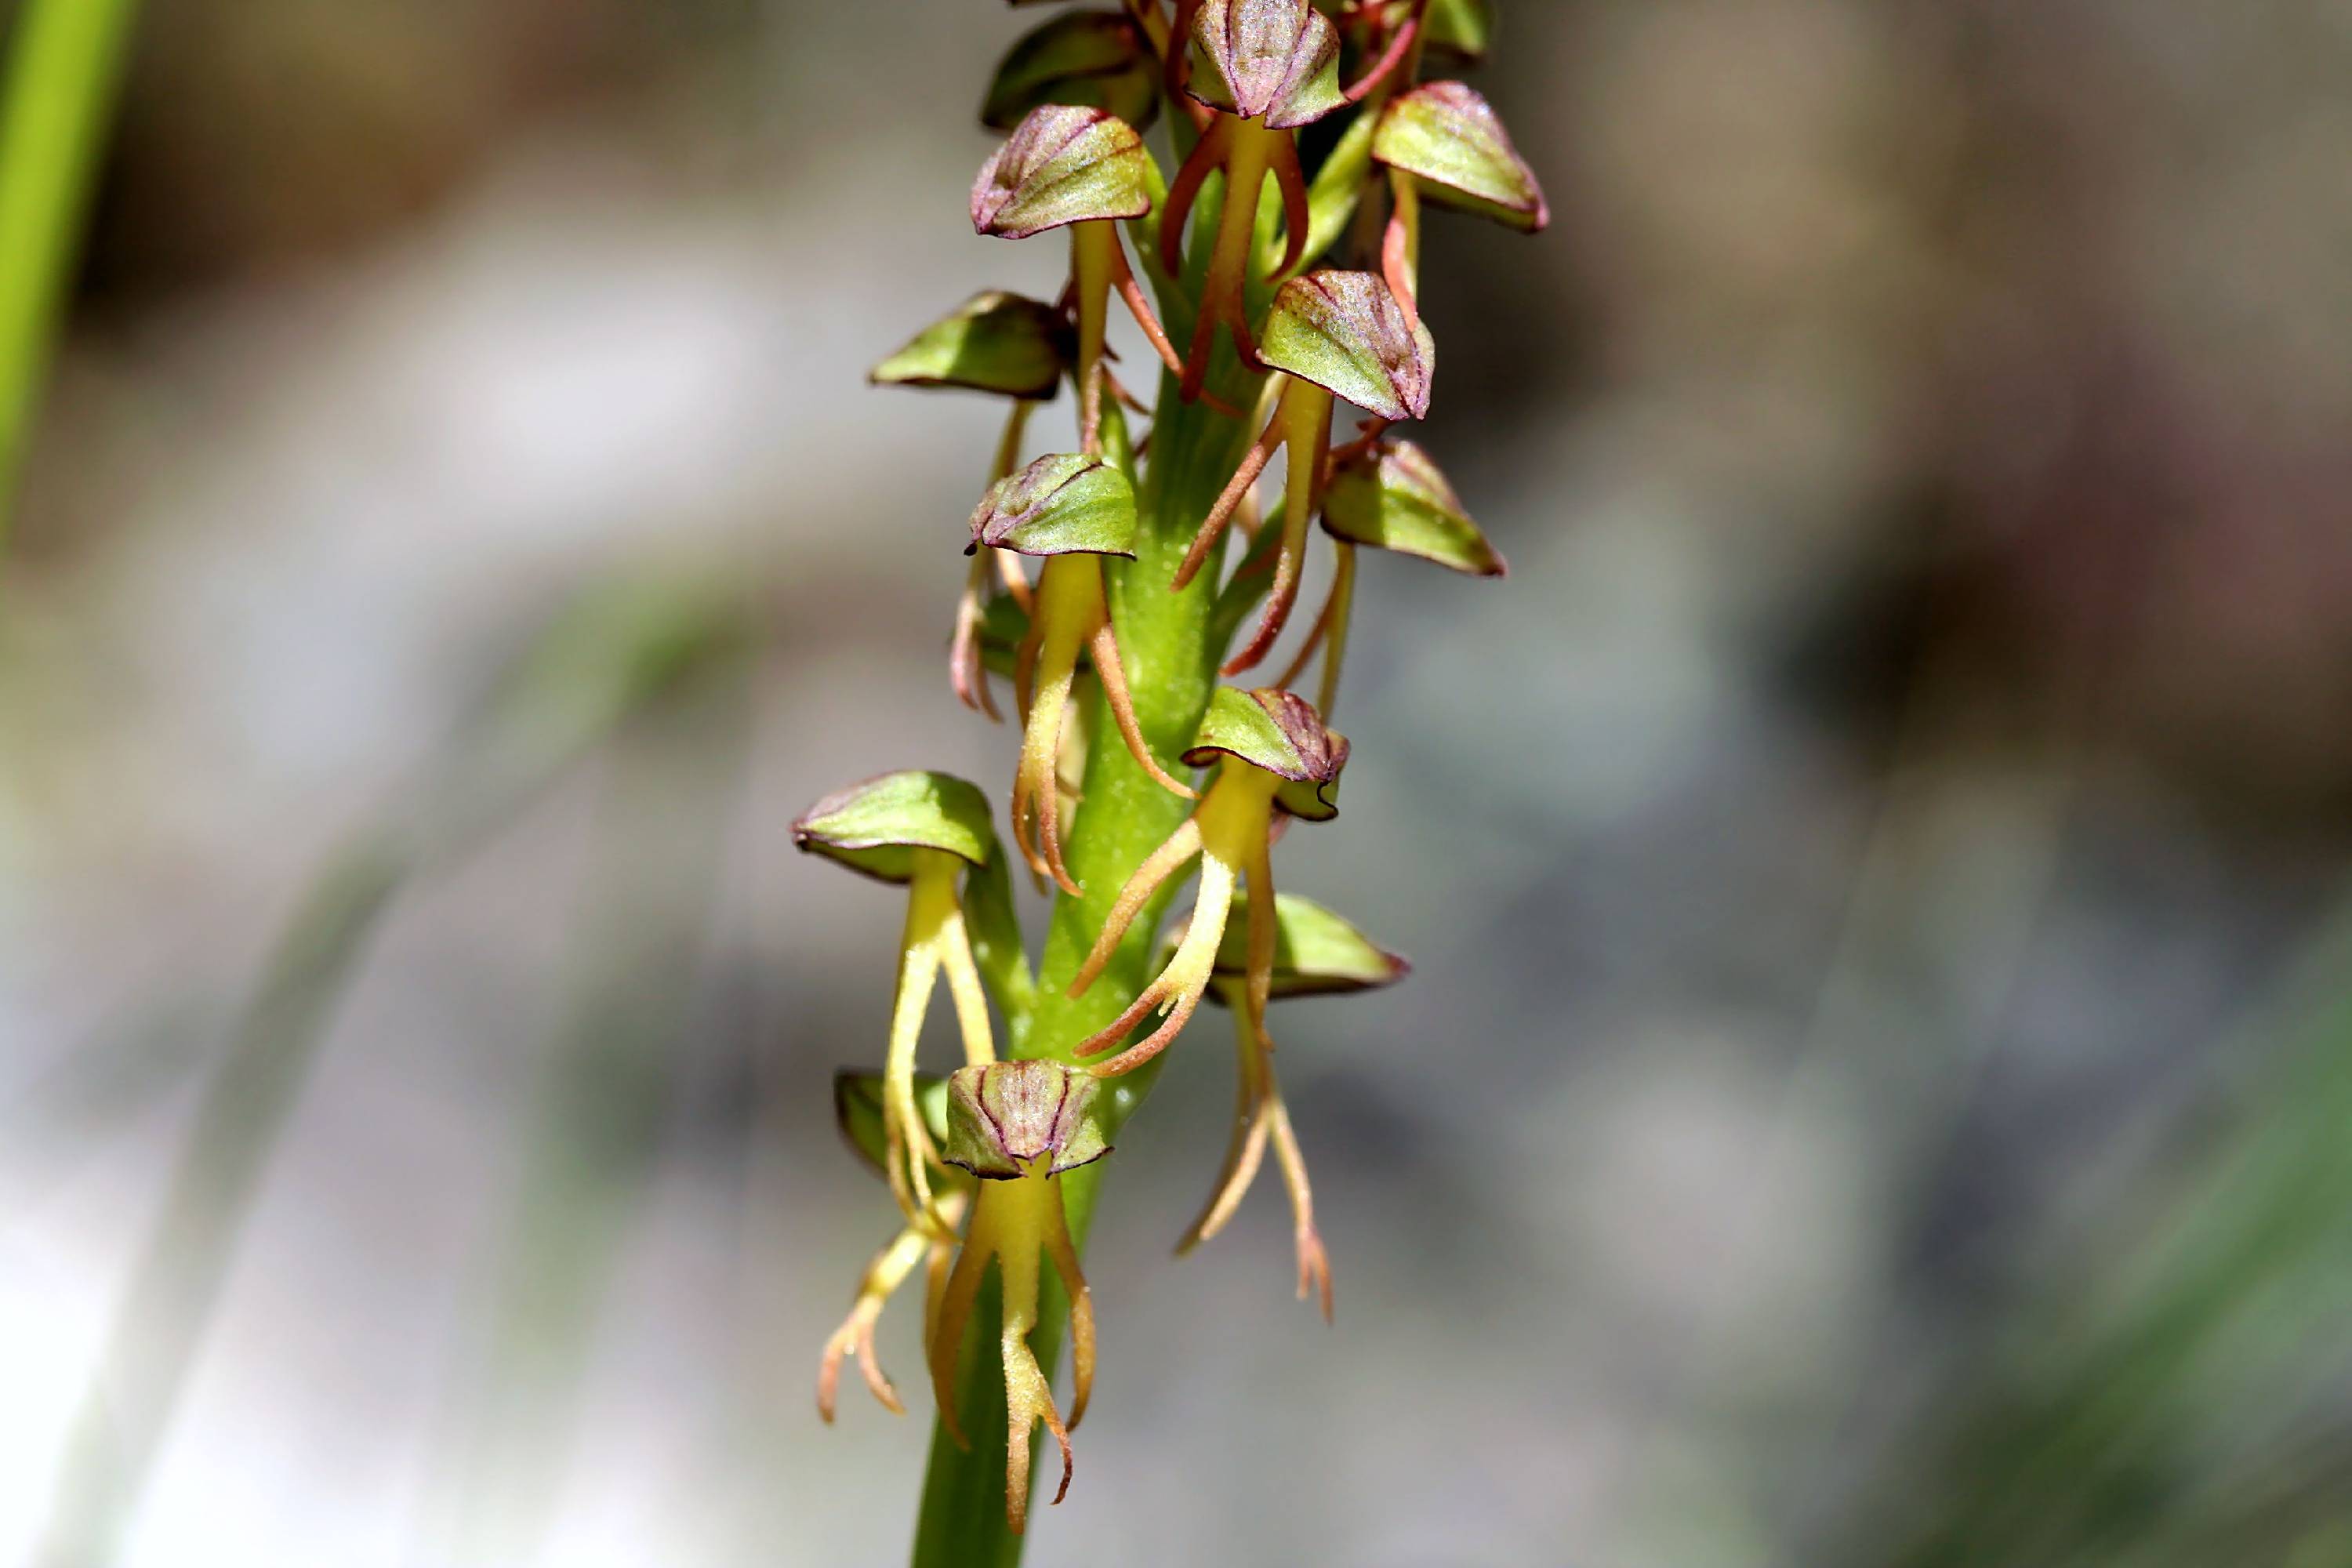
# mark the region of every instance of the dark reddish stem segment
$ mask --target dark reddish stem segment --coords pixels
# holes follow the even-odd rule
[[[1237,510],[1238,506],[1267,466],[1283,439],[1283,424],[1278,415],[1269,420],[1264,431],[1253,444],[1194,537],[1171,586],[1181,591],[1194,578]]]
[[[1420,13],[1422,7],[1417,7],[1414,15],[1407,19],[1393,35],[1381,57],[1352,85],[1343,90],[1343,97],[1350,104],[1360,102],[1384,80],[1407,56],[1419,34],[1422,19]]]
[[[1163,57],[1163,83],[1169,98],[1175,102],[1182,102],[1190,61],[1190,39],[1202,0],[1176,0],[1174,16]]]

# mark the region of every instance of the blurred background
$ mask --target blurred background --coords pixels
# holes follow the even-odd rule
[[[1105,1362],[1069,1500],[1034,1528],[1034,1563],[1706,1567],[2352,1564],[2352,5],[2344,0],[1508,0],[1482,86],[1547,184],[1556,222],[1539,239],[1433,216],[1425,304],[1444,355],[1427,441],[1514,568],[1500,586],[1371,559],[1341,718],[1358,745],[1341,822],[1286,841],[1281,876],[1415,960],[1399,991],[1285,1007],[1284,1068],[1338,1270],[1337,1329],[1292,1301],[1287,1215],[1270,1179],[1217,1242],[1171,1259],[1223,1149],[1231,1056],[1213,1024],[1124,1134],[1090,1258]],[[944,767],[1002,789],[1012,742],[954,704],[940,652],[996,419],[987,400],[867,389],[866,366],[983,284],[1053,292],[1062,252],[974,238],[962,214],[992,61],[1042,14],[961,0],[150,0],[0,588],[0,1556],[138,1566],[892,1563],[906,1551],[929,1411],[894,1420],[850,1388],[834,1430],[811,1410],[815,1356],[892,1212],[831,1128],[831,1070],[880,1056],[898,900],[790,852],[790,817],[838,783],[900,766]],[[885,1319],[885,1364],[920,1384],[906,1302]]]

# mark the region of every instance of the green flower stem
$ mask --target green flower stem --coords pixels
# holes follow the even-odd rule
[[[58,307],[78,243],[91,176],[118,89],[136,0],[27,0],[19,7],[0,114],[0,235],[5,254],[0,264],[0,540],[5,529],[55,331]]]
[[[1195,530],[1214,501],[1252,433],[1202,403],[1182,404],[1172,376],[1163,376],[1148,467],[1138,500],[1142,523],[1136,561],[1110,570],[1112,606],[1139,723],[1155,753],[1172,759],[1189,744],[1211,698],[1224,640],[1213,617],[1216,572],[1204,572],[1182,593],[1168,590]],[[1186,818],[1193,805],[1152,782],[1122,745],[1090,748],[1082,798],[1065,847],[1066,862],[1086,894],[1055,900],[1034,1008],[1013,1043],[1012,1056],[1073,1060],[1070,1048],[1118,1015],[1150,978],[1154,932],[1174,887],[1157,896],[1088,993],[1073,1000],[1066,990],[1127,877]],[[975,1311],[959,1374],[958,1416],[972,1445],[961,1449],[936,1425],[913,1558],[916,1568],[1010,1568],[1020,1561],[1023,1541],[1005,1522],[1005,1395],[995,1353],[1002,1298],[992,1277]],[[1092,1164],[1060,1176],[1072,1238],[1083,1250],[1105,1169],[1116,1161]],[[1067,1299],[1050,1269],[1041,1283],[1038,1327],[1030,1341],[1042,1367],[1055,1365],[1067,1313]],[[1160,1063],[1107,1083],[1108,1129],[1111,1135],[1148,1093]],[[1210,383],[1233,407],[1254,403],[1252,379],[1221,346]]]

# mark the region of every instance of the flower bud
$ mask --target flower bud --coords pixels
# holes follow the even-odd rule
[[[1221,687],[1213,697],[1192,747],[1181,758],[1189,765],[1207,767],[1229,756],[1281,779],[1274,799],[1286,811],[1306,821],[1325,822],[1337,816],[1336,791],[1351,748],[1345,737],[1326,728],[1312,704],[1288,691],[1267,689],[1247,691]]]
[[[971,216],[976,232],[1014,240],[1073,223],[1139,217],[1151,210],[1148,186],[1149,157],[1134,127],[1104,110],[1045,104],[1031,111],[982,166],[971,192]]]
[[[1192,71],[1188,90],[1202,101],[1278,131],[1314,121],[1346,101],[1338,76],[1339,39],[1330,22],[1304,0],[1204,0],[1193,16],[1192,40],[1212,69]]]
[[[1093,1075],[1048,1060],[1020,1060],[960,1068],[949,1080],[944,1161],[985,1180],[1010,1180],[1032,1173],[1042,1162],[1047,1174],[1057,1174],[1096,1161],[1111,1152],[1095,1113],[1099,1084]]]
[[[1435,351],[1428,328],[1409,319],[1384,280],[1375,273],[1325,269],[1289,280],[1276,294],[1257,347],[1265,364],[1321,386],[1381,419],[1423,418],[1430,405]]]
[[[1491,218],[1523,232],[1540,231],[1549,222],[1549,208],[1534,173],[1517,153],[1496,111],[1477,91],[1455,80],[1424,84],[1395,99],[1383,111],[1371,146],[1374,160],[1417,177],[1431,199]]]
[[[965,389],[1035,401],[1052,400],[1073,358],[1073,336],[1061,313],[1050,305],[1010,292],[991,289],[978,294],[922,331],[868,374],[873,384]]]

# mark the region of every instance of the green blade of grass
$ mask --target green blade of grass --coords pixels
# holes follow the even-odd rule
[[[4,542],[65,289],[80,237],[93,175],[119,90],[136,0],[28,0],[18,11],[0,111],[0,542]]]

